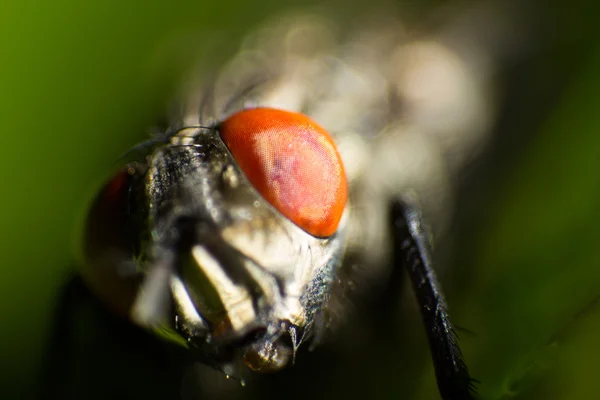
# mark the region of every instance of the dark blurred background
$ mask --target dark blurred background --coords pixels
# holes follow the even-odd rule
[[[74,229],[96,187],[124,151],[147,136],[148,127],[158,123],[184,67],[204,53],[206,70],[217,68],[235,49],[242,34],[271,13],[288,6],[276,1],[130,1],[78,2],[71,0],[12,2],[0,3],[0,177],[2,187],[0,229],[0,398],[52,397],[40,389],[56,316],[55,307],[75,263]],[[577,0],[567,3],[551,0],[535,6],[537,47],[532,55],[506,71],[506,96],[492,149],[463,187],[457,215],[454,268],[443,279],[462,340],[465,355],[484,399],[598,399],[600,360],[600,306],[596,301],[600,294],[600,116],[600,34],[592,4]],[[341,392],[347,397],[431,399],[437,396],[423,334],[416,316],[402,317],[407,329],[386,329],[368,357],[359,351],[331,364],[331,370],[311,378],[309,363],[300,364],[297,375],[274,378],[270,388],[295,393],[320,392],[323,398]],[[131,373],[131,387],[112,394],[114,398],[179,398],[180,390],[172,358],[155,359],[165,370],[135,365],[135,357],[149,356],[136,347],[120,347],[124,357],[112,356],[125,386]],[[399,2],[400,7],[415,26],[444,1]],[[378,6],[378,2],[338,3],[344,13]],[[136,333],[91,323],[87,329],[125,335]],[[330,353],[319,349],[312,356],[325,364]],[[90,386],[90,393],[103,386],[112,386],[101,379]],[[249,396],[260,396],[263,385],[248,389]],[[95,362],[89,359],[74,368],[87,368]]]

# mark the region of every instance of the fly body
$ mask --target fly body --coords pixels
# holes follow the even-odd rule
[[[361,18],[361,25],[346,31],[325,17],[295,14],[275,18],[246,38],[237,54],[213,79],[192,79],[185,88],[185,99],[166,133],[141,147],[149,151],[120,169],[97,196],[88,217],[84,243],[86,260],[82,273],[90,288],[114,310],[146,328],[166,334],[199,355],[198,359],[228,373],[239,360],[255,371],[276,371],[289,364],[302,342],[317,343],[337,322],[329,311],[335,287],[351,282],[371,282],[364,287],[381,287],[394,268],[408,269],[427,330],[440,389],[443,399],[471,398],[471,380],[461,357],[432,267],[429,240],[442,238],[449,226],[456,175],[483,147],[493,115],[489,81],[496,54],[487,47],[489,39],[458,34],[450,26],[415,40],[397,20],[389,17]]]

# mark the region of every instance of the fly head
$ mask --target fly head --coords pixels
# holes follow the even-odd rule
[[[92,288],[113,307],[140,325],[153,331],[173,334],[187,346],[200,352],[208,362],[218,367],[241,359],[254,371],[273,371],[285,366],[301,342],[325,329],[322,316],[345,248],[345,239],[347,183],[329,184],[336,176],[344,178],[342,165],[332,141],[323,139],[315,124],[316,135],[293,136],[295,129],[302,134],[307,131],[287,122],[262,126],[240,114],[260,117],[260,112],[279,122],[293,113],[278,110],[255,109],[243,111],[211,128],[193,127],[177,130],[167,143],[158,144],[141,162],[131,163],[115,175],[97,198],[88,217],[84,276]],[[290,136],[294,138],[294,148],[287,154],[280,149],[289,143],[277,141]],[[338,158],[316,163],[328,151]]]

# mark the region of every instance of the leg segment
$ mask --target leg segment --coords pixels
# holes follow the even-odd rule
[[[452,324],[449,317],[443,295],[433,269],[428,237],[422,223],[420,209],[398,201],[393,203],[391,211],[395,267],[406,269],[410,278],[419,306],[427,334],[439,389],[441,396],[444,400],[470,400],[476,398],[473,379],[469,375],[467,367],[463,359]]]

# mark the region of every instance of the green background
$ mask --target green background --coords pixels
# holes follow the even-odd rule
[[[3,1],[0,5],[0,182],[2,186],[0,201],[0,392],[24,398],[33,392],[50,328],[55,298],[74,261],[73,228],[92,192],[123,151],[143,138],[166,105],[179,72],[201,52],[207,69],[214,68],[231,53],[244,31],[284,5],[278,2],[122,1],[89,2]],[[510,141],[499,140],[498,149],[485,166],[485,179],[463,197],[455,274],[444,278],[455,319],[471,332],[461,333],[465,354],[474,375],[481,381],[481,396],[486,399],[590,399],[599,397],[600,343],[600,305],[594,301],[600,296],[600,90],[600,42],[592,12],[576,1],[561,9],[549,2],[539,10],[554,27],[546,31],[542,56],[519,68],[523,86],[519,99],[525,106],[509,114]],[[398,359],[386,360],[385,374],[364,377],[382,397],[403,393],[394,377],[416,375]],[[435,388],[431,376],[419,372],[413,398],[434,398]],[[355,7],[375,7],[372,2]],[[416,17],[422,10],[412,9]]]

